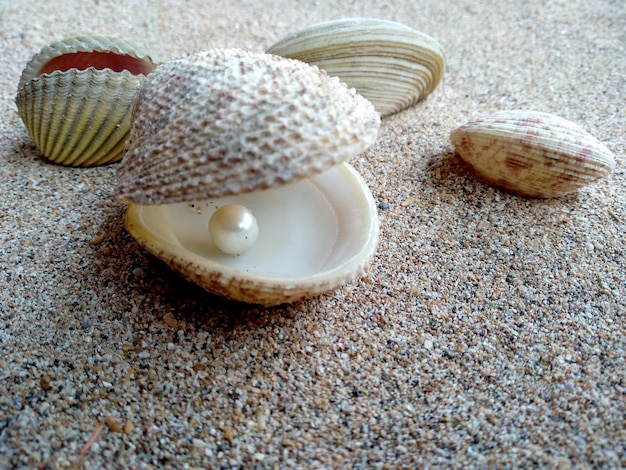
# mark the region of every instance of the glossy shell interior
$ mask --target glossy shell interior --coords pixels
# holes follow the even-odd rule
[[[235,300],[268,306],[296,301],[332,290],[362,274],[371,261],[377,245],[379,227],[375,203],[367,186],[351,165],[343,163],[317,175],[278,188],[209,200],[160,205],[146,205],[130,204],[126,216],[126,225],[129,231],[141,245],[188,279],[200,285],[210,292]],[[207,227],[209,218],[217,208],[230,203],[244,204],[256,216],[259,227],[259,237],[255,245],[241,255],[228,255],[219,251],[211,241]]]

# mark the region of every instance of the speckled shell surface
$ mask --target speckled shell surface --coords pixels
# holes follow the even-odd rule
[[[16,102],[19,114],[35,144],[49,161],[68,166],[93,166],[117,161],[121,159],[130,123],[130,114],[136,90],[147,74],[156,67],[157,61],[149,51],[124,39],[94,35],[71,37],[53,43],[43,48],[26,66],[19,81]]]
[[[117,196],[119,200],[141,204],[158,204],[219,197],[258,190],[288,183],[325,170],[365,150],[376,140],[381,118],[369,102],[339,81],[302,62],[275,56],[232,49],[217,49],[196,53],[164,64],[147,77],[140,89],[134,107],[130,135],[124,158],[118,172]]]
[[[614,156],[607,147],[576,124],[552,114],[528,110],[512,110],[498,112],[471,121],[453,130],[450,137],[459,155],[472,166],[481,177],[489,183],[524,196],[543,198],[562,196],[607,176],[615,166]]]
[[[316,24],[288,35],[268,48],[267,52],[297,59],[316,65],[331,75],[337,76],[374,104],[382,117],[410,107],[430,94],[442,80],[445,68],[445,57],[442,47],[433,37],[398,22],[372,18],[347,18]]]
[[[161,65],[142,83],[133,108],[131,130],[124,158],[118,170],[117,199],[129,203],[124,223],[137,242],[183,276],[213,293],[233,300],[270,306],[300,300],[337,288],[361,274],[371,262],[378,240],[378,219],[375,203],[367,185],[346,160],[366,150],[376,139],[381,118],[372,105],[344,83],[303,62],[272,55],[233,49],[222,49],[199,52]],[[221,206],[235,203],[246,207],[258,221],[258,240],[241,255],[223,254],[208,232],[210,218]]]

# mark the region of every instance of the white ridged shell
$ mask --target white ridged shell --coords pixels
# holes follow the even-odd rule
[[[264,54],[227,49],[202,52],[165,63],[148,77],[138,93],[134,108],[128,144],[118,174],[117,196],[120,200],[142,204],[158,204],[219,197],[273,187],[321,172],[363,151],[375,142],[381,120],[371,104],[339,81],[302,62]]]
[[[304,61],[316,65],[331,75],[337,76],[374,104],[381,115],[386,116],[407,108],[423,99],[437,87],[443,77],[445,68],[445,56],[442,48],[434,38],[403,24],[391,21],[371,18],[347,18],[316,24],[291,34],[270,47],[267,52]]]
[[[614,156],[606,146],[574,123],[552,114],[527,110],[499,111],[471,121],[451,131],[451,140],[458,154],[474,168],[479,175],[489,183],[524,196],[543,198],[562,196],[607,176],[615,166]]]
[[[148,51],[123,39],[101,36],[77,36],[55,42],[45,47],[30,60],[21,76],[16,97],[18,112],[34,142],[47,159],[56,163],[69,166],[90,166],[113,162],[121,159],[130,121],[130,114],[136,90],[144,78],[144,74],[154,69],[156,63]],[[96,68],[92,64],[106,65],[114,68]],[[122,69],[129,66],[132,71]]]
[[[378,217],[371,193],[356,171],[343,161],[364,151],[375,142],[381,119],[371,104],[343,83],[302,62],[264,54],[228,49],[201,52],[166,63],[149,75],[139,91],[134,105],[129,141],[118,174],[117,199],[131,203],[126,214],[126,226],[139,243],[186,277],[209,291],[236,300],[267,305],[291,302],[336,288],[361,274],[373,257],[378,235]],[[259,224],[259,236],[256,245],[241,255],[233,256],[219,252],[207,235],[207,223],[215,209],[231,202],[249,207]]]

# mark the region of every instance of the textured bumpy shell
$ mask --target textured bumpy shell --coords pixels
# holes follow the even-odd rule
[[[375,141],[381,119],[369,102],[339,81],[302,62],[271,55],[232,49],[221,49],[196,53],[164,64],[148,76],[138,93],[133,112],[130,135],[124,157],[118,172],[117,198],[121,201],[142,204],[160,204],[219,197],[258,190],[288,183],[325,170],[363,151]]]
[[[374,104],[383,117],[407,108],[429,95],[439,84],[444,74],[445,58],[443,50],[435,39],[400,23],[372,18],[348,18],[316,24],[289,35],[270,47],[266,52],[304,61],[316,65],[331,75],[337,76]]]
[[[146,49],[122,39],[100,36],[78,36],[57,41],[43,48],[26,66],[20,79],[16,100],[18,112],[34,142],[49,161],[68,166],[93,166],[120,160],[129,128],[132,105],[137,89],[147,74],[156,67],[156,61]]]
[[[375,203],[367,185],[345,160],[362,152],[375,141],[381,119],[370,103],[338,80],[303,62],[272,55],[228,49],[200,52],[164,64],[148,76],[139,91],[134,105],[129,140],[118,174],[117,199],[130,203],[126,215],[126,226],[137,242],[186,278],[216,294],[239,301],[267,305],[291,302],[332,290],[360,275],[370,262],[378,242],[378,221]],[[212,213],[223,205],[234,203],[246,206],[258,220],[259,234],[255,245],[236,257],[220,252],[210,238],[207,227]]]
[[[452,131],[451,140],[460,156],[474,168],[479,175],[489,183],[524,196],[543,198],[556,197],[571,193],[588,184],[607,176],[615,166],[614,156],[606,146],[572,122],[551,114],[526,110],[499,111],[485,117],[474,120]]]

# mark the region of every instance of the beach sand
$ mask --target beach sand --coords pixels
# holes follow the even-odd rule
[[[623,1],[436,1],[342,2],[235,1],[212,8],[202,1],[131,0],[105,2],[0,0],[0,176],[3,188],[0,203],[0,468],[377,468],[471,467],[626,468],[625,432],[626,190],[624,155],[626,112],[626,7]],[[446,51],[447,69],[442,84],[425,101],[383,120],[378,140],[367,152],[349,161],[368,183],[379,209],[381,229],[377,254],[364,277],[317,298],[268,309],[223,300],[180,278],[161,261],[141,249],[123,226],[124,207],[114,199],[117,164],[87,169],[66,168],[44,162],[19,119],[14,100],[21,71],[32,55],[51,42],[71,34],[94,33],[122,36],[150,48],[164,60],[212,47],[241,47],[261,52],[288,33],[320,21],[355,16],[397,20],[436,38]],[[571,195],[552,200],[524,199],[484,184],[454,152],[448,133],[471,117],[516,107],[548,112],[575,122],[607,145],[617,157],[612,175]]]

